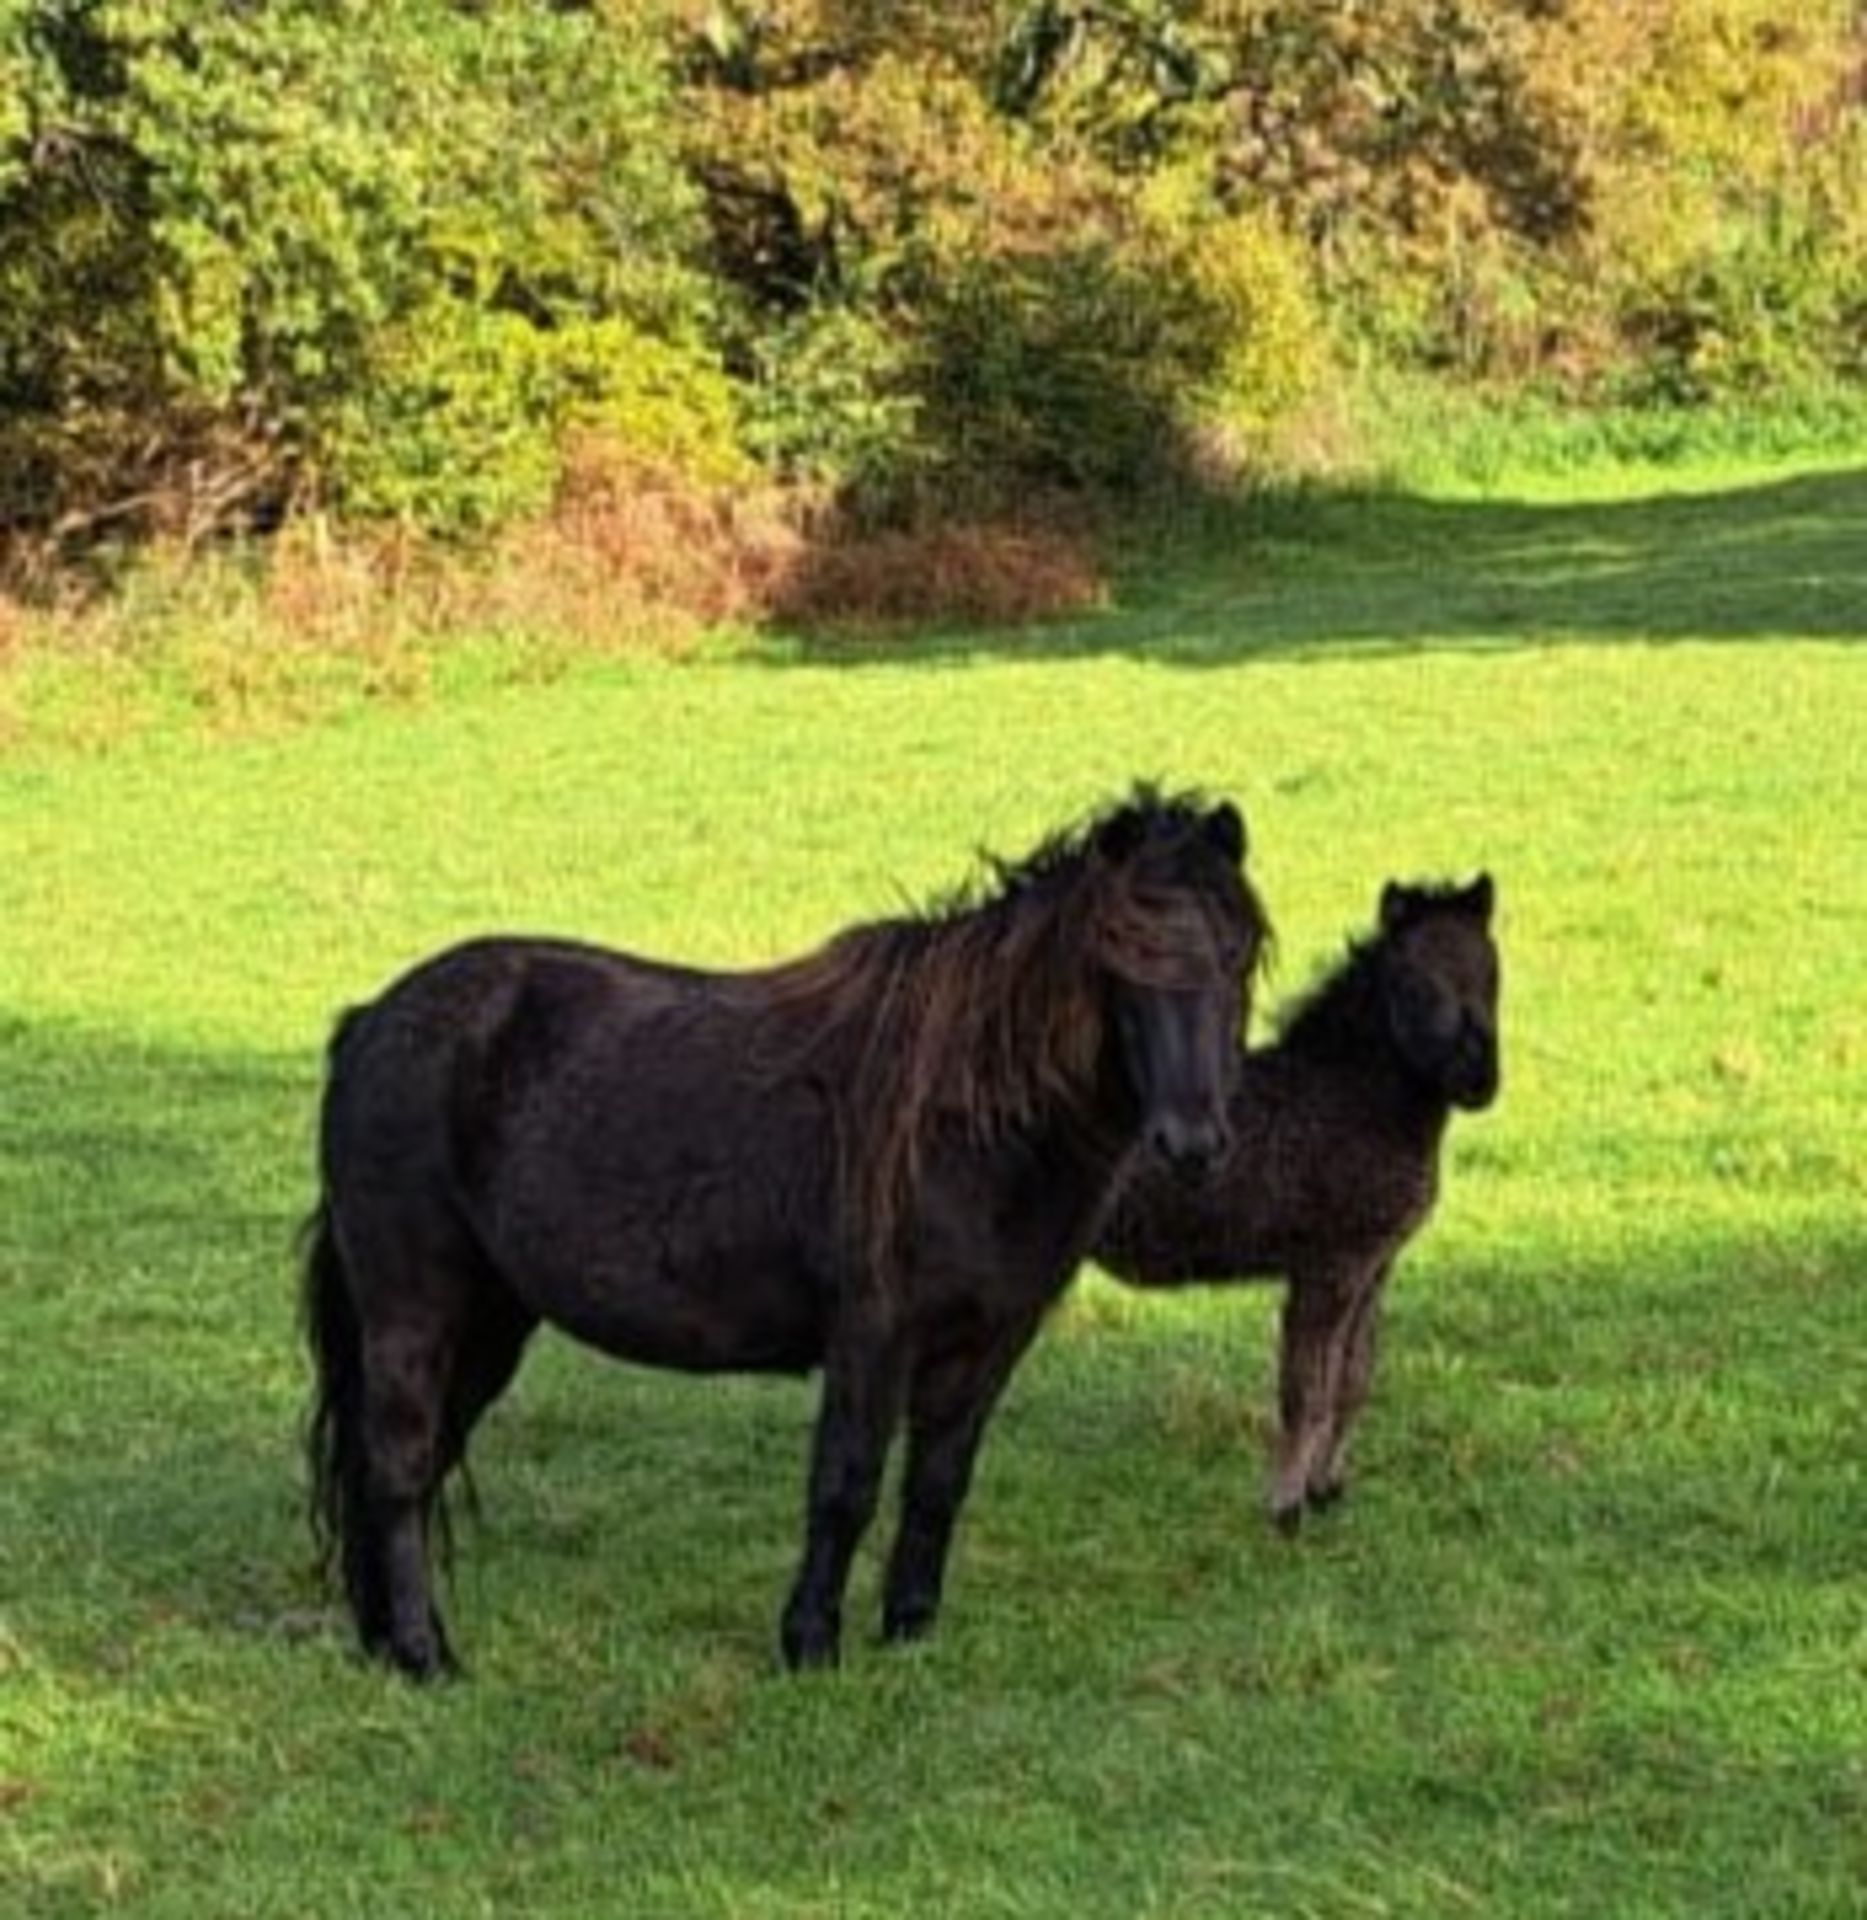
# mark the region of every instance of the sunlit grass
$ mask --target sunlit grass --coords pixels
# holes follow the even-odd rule
[[[684,665],[563,661],[548,684],[464,671],[399,704],[336,702],[328,724],[204,725],[182,705],[87,751],[30,742],[0,783],[0,1909],[38,1914],[585,1913],[765,1915],[1851,1914],[1867,1895],[1867,1586],[1861,1096],[1867,1064],[1866,473],[1838,471],[1617,504],[1327,499],[1192,530],[1104,616],[1033,635],[827,647],[796,640]],[[857,1570],[846,1671],[802,1684],[772,1675],[772,1621],[795,1546],[808,1388],[656,1377],[542,1341],[478,1449],[488,1525],[465,1530],[452,1612],[472,1682],[420,1696],[357,1666],[308,1574],[294,1436],[303,1394],[289,1255],[328,1020],[421,951],[488,926],[559,930],[721,964],[771,957],[964,876],[980,843],[1011,852],[1141,772],[1236,794],[1283,939],[1273,999],[1338,948],[1389,875],[1497,875],[1506,966],[1506,1095],[1495,1114],[1455,1124],[1441,1216],[1404,1263],[1351,1501],[1292,1546],[1256,1517],[1274,1302],[1262,1294],[1136,1297],[1092,1276],[1065,1305],[1016,1382],[987,1449],[938,1639],[904,1658],[873,1650],[874,1556]]]

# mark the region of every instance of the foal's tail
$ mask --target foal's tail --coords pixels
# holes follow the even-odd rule
[[[303,1228],[302,1320],[316,1375],[306,1441],[310,1485],[309,1516],[321,1570],[328,1576],[334,1559],[341,1562],[345,1591],[358,1622],[367,1622],[371,1612],[368,1579],[363,1403],[364,1378],[360,1326],[327,1197],[322,1197]]]

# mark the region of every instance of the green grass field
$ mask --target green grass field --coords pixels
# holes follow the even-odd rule
[[[234,730],[161,699],[105,752],[63,746],[77,679],[28,716],[0,789],[0,1913],[174,1916],[577,1914],[787,1916],[1849,1915],[1867,1906],[1867,467],[1702,476],[1701,492],[1315,500],[1210,519],[1156,545],[1108,613],[1037,635],[732,647],[689,665],[556,662],[549,680],[462,670],[411,703],[332,702],[315,724]],[[472,1680],[420,1694],[358,1664],[310,1574],[296,1438],[305,1388],[290,1267],[325,1032],[334,1011],[437,943],[490,927],[557,930],[727,965],[773,957],[965,876],[981,843],[1010,853],[1142,772],[1238,796],[1282,940],[1274,1003],[1365,922],[1383,877],[1496,873],[1506,967],[1504,1099],[1454,1127],[1441,1212],[1402,1266],[1351,1500],[1291,1543],[1258,1516],[1274,1298],[1247,1290],[1145,1299],[1086,1277],[1013,1382],[961,1531],[941,1633],[907,1655],[873,1647],[876,1554],[858,1564],[845,1668],[798,1682],[773,1672],[773,1621],[794,1554],[812,1390],[794,1382],[696,1382],[613,1366],[547,1337],[478,1442],[485,1526],[464,1528],[451,1616]]]

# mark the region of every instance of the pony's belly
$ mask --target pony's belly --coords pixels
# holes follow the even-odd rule
[[[545,1317],[581,1341],[622,1360],[687,1372],[807,1372],[821,1360],[825,1334],[825,1313],[808,1277],[754,1256],[743,1261],[713,1260],[700,1270],[645,1275],[632,1270],[600,1270],[525,1290]]]

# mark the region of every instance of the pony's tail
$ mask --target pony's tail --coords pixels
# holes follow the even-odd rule
[[[316,1376],[305,1441],[309,1471],[309,1516],[321,1573],[328,1579],[335,1561],[341,1566],[344,1589],[354,1617],[366,1636],[375,1624],[367,1534],[366,1463],[363,1440],[364,1380],[361,1331],[342,1254],[336,1239],[328,1197],[321,1197],[303,1229],[302,1321]]]

